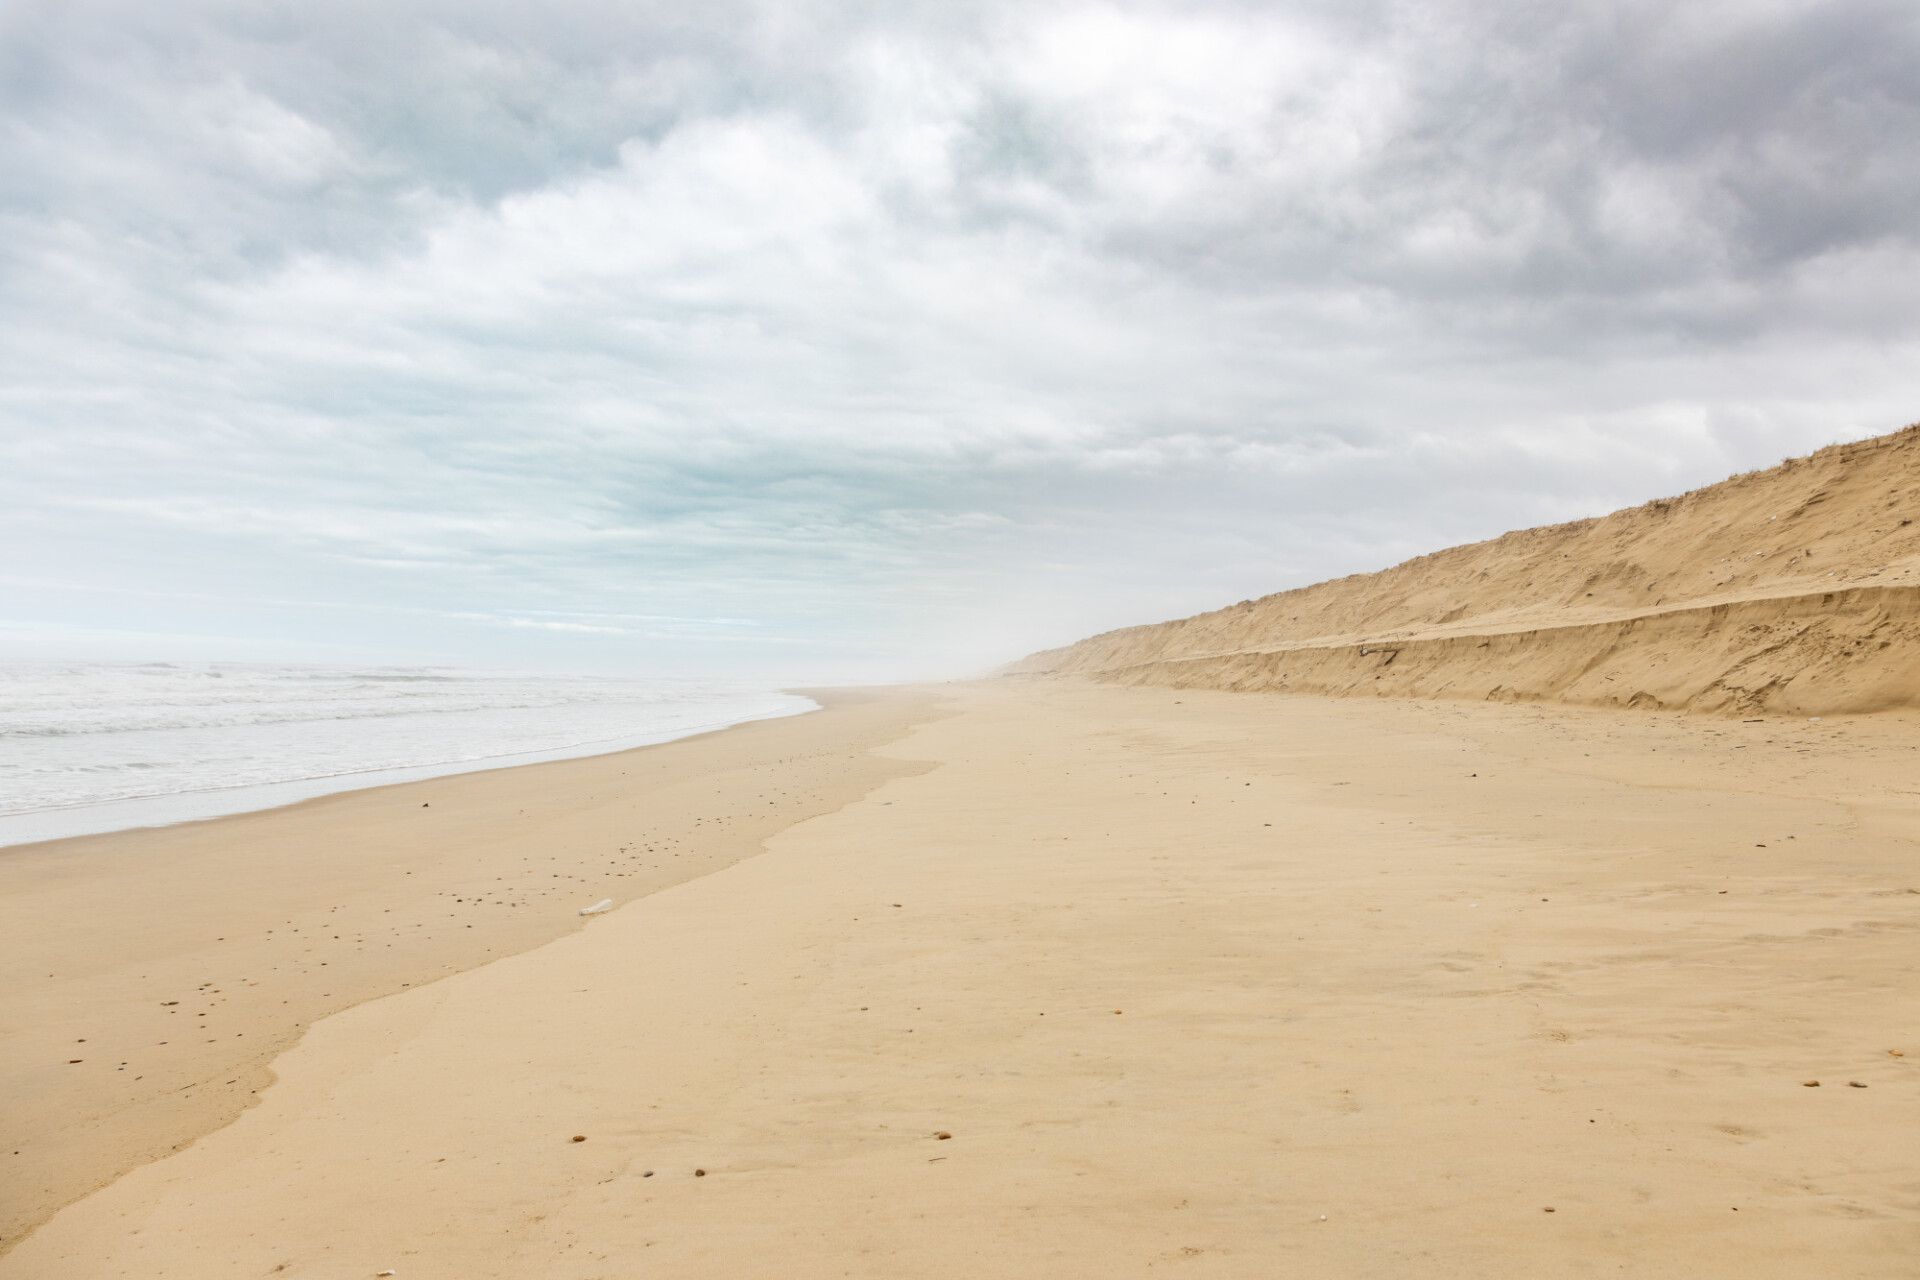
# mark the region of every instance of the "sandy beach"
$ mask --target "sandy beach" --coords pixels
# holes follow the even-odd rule
[[[831,811],[912,767],[870,754],[926,714],[927,699],[840,691],[819,694],[824,710],[798,719],[752,723],[658,747],[334,795],[268,812],[0,850],[0,1074],[6,1082],[0,1146],[8,1165],[0,1198],[0,1251],[9,1249],[56,1208],[231,1121],[275,1080],[270,1064],[324,1016],[540,945],[586,924],[577,909],[611,897],[616,904],[716,870],[760,851],[762,838],[812,815]]]
[[[1920,28],[1920,3],[1715,4],[863,3],[23,3],[0,16],[0,1280],[1920,1280]]]
[[[4,858],[7,973],[60,975],[8,988],[9,1146],[9,1221],[67,1204],[0,1260],[0,1277],[967,1276],[1910,1276],[1920,1250],[1920,1195],[1911,1148],[1920,1099],[1918,721],[1909,716],[1717,718],[1583,708],[1287,696],[1003,679],[888,695],[637,753],[449,779],[185,828],[25,849]],[[189,1020],[209,1023],[192,1057],[164,1058]],[[606,895],[618,909],[582,922],[576,908]],[[130,1074],[167,1081],[150,1095],[124,1093]]]

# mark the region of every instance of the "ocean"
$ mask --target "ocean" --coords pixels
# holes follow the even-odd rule
[[[406,667],[151,663],[0,665],[0,846],[140,826],[150,826],[269,807],[327,793],[478,769],[621,750],[740,723],[816,709],[808,699],[751,683]]]

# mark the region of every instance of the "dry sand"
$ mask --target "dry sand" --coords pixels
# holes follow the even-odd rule
[[[1122,629],[1029,657],[1010,669],[1170,687],[1567,703],[1749,714],[1862,713],[1920,705],[1920,425],[1596,519],[1527,530],[1426,555],[1387,570],[1317,584],[1176,621]]]
[[[634,899],[568,937],[325,1017],[272,1065],[279,1080],[233,1123],[69,1206],[0,1261],[0,1277],[629,1277],[1587,1276],[1910,1277],[1920,1263],[1920,1006],[1912,999],[1920,951],[1920,724],[1909,718],[1736,721],[1598,710],[1198,693],[1033,679],[945,688],[946,719],[904,703],[889,782],[773,835],[765,853]],[[539,805],[572,763],[491,775],[499,803]],[[537,847],[587,863],[608,854],[609,829],[547,830]],[[352,839],[395,841],[415,814],[366,808]],[[440,892],[463,886],[457,861],[442,861]],[[152,1039],[165,1014],[124,1030]]]

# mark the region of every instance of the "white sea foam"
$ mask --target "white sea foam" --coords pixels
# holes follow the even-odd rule
[[[802,712],[816,705],[804,698],[748,684],[694,680],[467,671],[443,668],[77,664],[0,667],[0,845],[243,811],[334,791],[513,763],[623,749],[749,720]]]

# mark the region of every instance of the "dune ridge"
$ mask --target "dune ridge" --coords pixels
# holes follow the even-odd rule
[[[1920,423],[1888,435],[1830,448],[1680,495],[1595,518],[1525,530],[1425,555],[1383,571],[1331,580],[1175,621],[1125,628],[1030,656],[1004,669],[1008,675],[1067,674],[1126,684],[1327,694],[1489,699],[1731,713],[1765,710],[1806,714],[1872,712],[1920,703]]]

